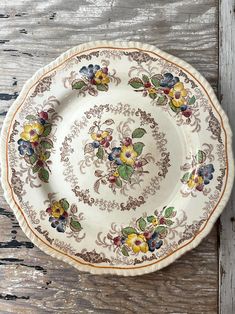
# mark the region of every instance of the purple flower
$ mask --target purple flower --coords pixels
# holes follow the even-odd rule
[[[19,144],[18,148],[20,155],[24,156],[25,155],[31,156],[34,152],[34,148],[33,150],[32,145],[30,142],[26,141],[22,140],[24,139],[19,139],[17,143]]]
[[[198,176],[199,176],[203,177],[204,181],[205,186],[206,185],[209,184],[210,180],[214,179],[213,178],[213,174],[212,174],[215,170],[213,165],[212,164],[208,164],[208,165],[201,166],[197,171]]]
[[[179,79],[178,77],[174,77],[171,73],[167,73],[163,74],[164,79],[161,79],[160,84],[161,87],[165,87],[172,88],[178,81],[179,83]]]
[[[111,161],[116,161],[114,162],[118,165],[121,165],[122,163],[121,158],[120,160],[121,147],[115,147],[111,150],[113,151],[108,155],[108,159]]]
[[[94,78],[95,74],[100,68],[100,66],[99,65],[95,65],[91,64],[87,66],[88,67],[84,66],[82,67],[79,72],[85,76],[90,80]]]
[[[57,230],[59,232],[65,232],[66,226],[66,218],[62,216],[60,218],[56,218],[51,216],[50,218],[49,216],[49,222],[51,222],[51,226]]]
[[[147,241],[149,248],[150,251],[152,252],[158,249],[162,246],[163,242],[162,240],[159,240],[159,237],[157,232],[154,232],[150,239]]]

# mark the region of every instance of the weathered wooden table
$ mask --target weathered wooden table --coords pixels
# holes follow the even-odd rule
[[[185,0],[150,0],[146,1],[132,0],[33,0],[18,0],[12,1],[0,0],[0,116],[1,124],[9,107],[17,96],[26,80],[39,68],[52,60],[67,49],[84,42],[100,39],[130,39],[154,44],[160,48],[189,62],[209,80],[216,92],[223,96],[222,104],[232,120],[235,116],[235,61],[234,52],[235,22],[233,0]],[[170,266],[158,272],[134,278],[128,278],[112,276],[96,276],[80,272],[65,264],[46,255],[31,243],[22,232],[11,210],[2,196],[0,214],[0,313],[150,313],[212,313],[235,314],[235,234],[233,201],[231,200],[222,216],[220,227],[215,226],[209,236],[193,251],[185,255]],[[232,126],[235,132],[235,121]]]

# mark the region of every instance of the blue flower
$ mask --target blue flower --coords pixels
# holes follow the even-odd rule
[[[25,141],[21,139],[19,139],[17,143],[19,144],[18,148],[20,155],[26,155],[30,156],[34,153],[34,149],[32,147],[31,143],[27,141]]]
[[[120,160],[121,147],[115,147],[111,150],[113,151],[108,155],[108,159],[111,161],[116,161],[114,162],[118,165],[121,165],[122,163],[121,158]]]
[[[161,87],[165,87],[172,88],[178,81],[179,83],[179,79],[178,77],[174,77],[171,73],[167,73],[163,74],[164,79],[161,79],[160,84]]]
[[[210,183],[210,180],[214,179],[213,178],[213,174],[212,174],[215,170],[213,165],[212,164],[208,164],[208,165],[201,166],[197,171],[197,174],[202,177],[203,177],[204,181],[205,186],[206,185]]]
[[[42,125],[44,125],[46,121],[44,120],[46,119],[40,118],[39,119],[39,123]]]
[[[59,232],[65,232],[66,226],[66,221],[65,217],[61,216],[60,218],[56,218],[51,216],[50,218],[49,216],[49,222],[51,222],[51,226],[57,230]]]
[[[158,249],[162,246],[163,242],[162,240],[159,240],[159,237],[157,232],[154,232],[152,236],[147,242],[149,247],[149,251],[153,252],[154,251]]]
[[[92,144],[92,145],[94,148],[98,148],[100,145],[99,141],[94,141]]]
[[[182,105],[180,108],[181,111],[184,111],[188,109],[188,106],[186,105]]]
[[[95,74],[100,68],[100,66],[99,65],[95,65],[89,64],[91,65],[86,66],[88,67],[84,66],[82,67],[79,72],[85,76],[89,79],[93,79],[95,75]]]

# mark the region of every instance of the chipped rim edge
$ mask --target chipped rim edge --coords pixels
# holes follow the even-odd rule
[[[196,247],[209,233],[220,214],[221,214],[229,199],[233,184],[234,176],[234,164],[232,148],[232,132],[230,127],[228,118],[218,101],[213,89],[207,81],[199,72],[186,62],[159,49],[152,45],[129,41],[95,41],[76,46],[68,50],[53,61],[36,72],[24,85],[18,97],[10,107],[4,121],[1,132],[1,139],[0,143],[1,147],[0,158],[1,166],[1,180],[5,198],[11,208],[12,208],[21,228],[28,238],[39,248],[46,253],[67,263],[82,271],[87,271],[94,274],[113,274],[127,276],[134,276],[149,273],[160,269],[169,265],[185,253]],[[220,115],[227,133],[227,152],[229,169],[228,170],[227,184],[222,197],[216,208],[207,221],[203,230],[195,236],[195,238],[169,256],[166,257],[158,263],[140,268],[125,269],[109,268],[95,267],[91,264],[85,265],[75,261],[63,253],[51,248],[42,242],[42,240],[33,233],[27,225],[23,216],[13,199],[10,187],[7,181],[6,152],[6,142],[10,124],[16,109],[23,100],[28,91],[39,79],[43,75],[69,58],[76,53],[81,53],[85,50],[99,48],[129,48],[145,50],[158,54],[169,61],[176,63],[185,69],[203,84],[209,95],[213,104],[214,104]]]

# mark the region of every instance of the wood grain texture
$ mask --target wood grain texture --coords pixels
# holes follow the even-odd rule
[[[235,83],[235,2],[232,0],[220,0],[220,7],[219,50],[219,92],[221,103],[228,115],[233,133],[235,134]],[[235,188],[225,210],[221,216],[220,221],[220,240],[219,255],[220,277],[220,298],[219,302],[220,308],[220,314],[235,314]],[[233,147],[235,150],[235,139],[233,136]]]
[[[103,39],[117,39],[136,40],[152,44],[189,62],[205,76],[216,90],[218,75],[218,0],[179,0],[166,1],[114,0],[110,1],[100,0],[49,0],[18,0],[13,2],[1,0],[0,5],[0,121],[2,122],[5,114],[26,81],[37,69],[51,61],[61,53],[75,45],[92,40]],[[217,278],[218,274],[217,255],[217,231],[215,227],[209,236],[193,251],[185,255],[170,266],[158,272],[134,278],[128,278],[112,276],[96,276],[79,272],[69,266],[46,255],[31,244],[19,227],[10,208],[1,196],[0,226],[0,313],[109,313],[170,313],[174,314],[207,313],[213,314],[217,312]]]

